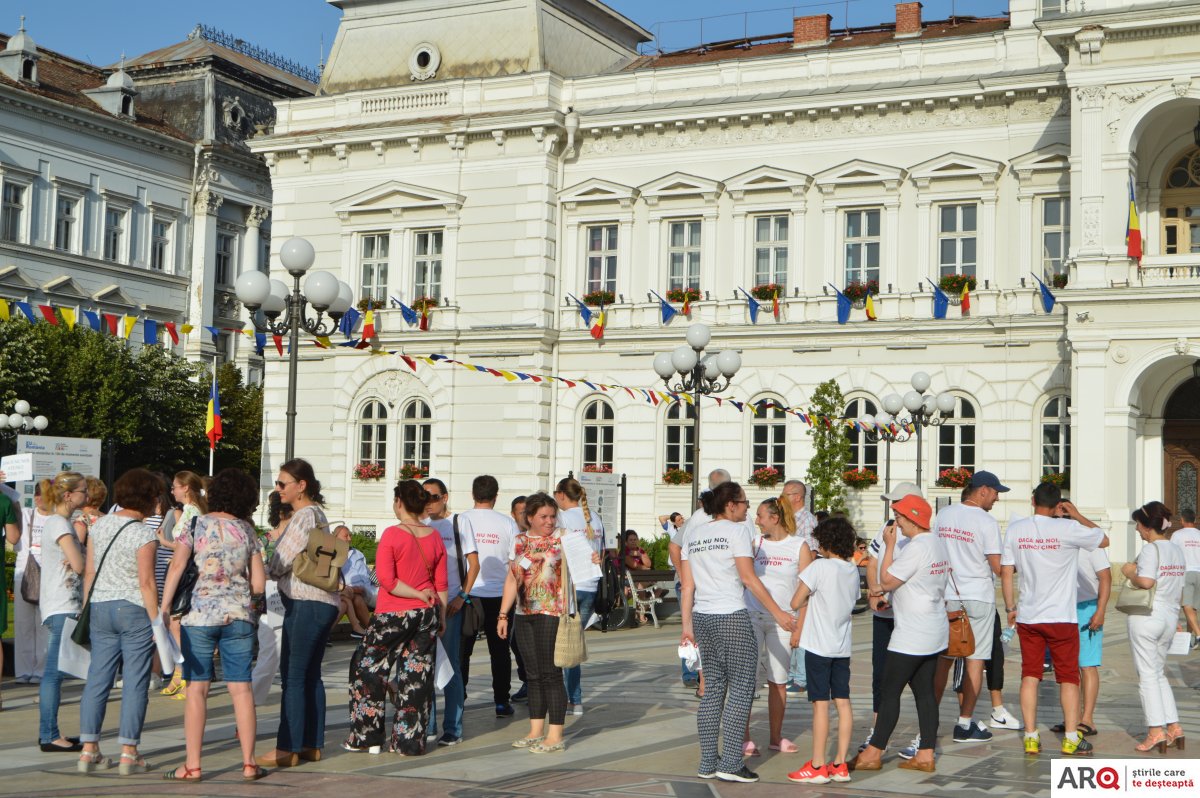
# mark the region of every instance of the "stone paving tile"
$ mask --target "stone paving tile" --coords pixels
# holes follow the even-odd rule
[[[590,661],[584,666],[585,715],[568,718],[566,753],[542,756],[512,749],[509,743],[528,729],[521,707],[513,719],[494,718],[485,648],[475,659],[465,722],[467,741],[451,749],[433,749],[424,757],[348,754],[338,748],[348,729],[344,680],[353,647],[339,643],[327,653],[325,668],[328,696],[327,759],[276,773],[252,785],[241,782],[229,698],[218,684],[210,697],[203,783],[179,785],[162,782],[160,774],[183,759],[182,703],[152,695],[142,749],[157,771],[140,776],[77,775],[72,755],[42,754],[34,744],[37,725],[36,687],[6,683],[0,726],[0,797],[219,796],[230,798],[283,794],[339,798],[394,789],[423,798],[522,798],[646,796],[656,798],[718,798],[751,794],[765,798],[798,794],[785,775],[805,762],[811,749],[811,714],[805,702],[790,701],[784,732],[800,746],[801,754],[766,753],[766,696],[756,702],[751,731],[766,755],[749,761],[764,781],[752,786],[704,781],[694,776],[698,755],[695,738],[696,699],[680,683],[674,653],[679,626],[668,623],[662,627],[589,634]],[[1041,687],[1039,721],[1047,754],[1036,760],[1025,759],[1017,732],[999,731],[989,744],[955,745],[947,733],[955,715],[948,702],[941,718],[943,734],[936,775],[895,770],[893,754],[886,755],[884,771],[855,775],[852,784],[801,788],[808,797],[860,795],[868,798],[1024,796],[1049,796],[1050,759],[1057,754],[1057,738],[1045,729],[1059,720],[1055,687],[1051,681]],[[1123,617],[1111,611],[1105,646],[1097,756],[1138,758],[1132,748],[1143,728]],[[856,617],[852,669],[855,715],[855,747],[869,728],[869,618]],[[1170,659],[1169,672],[1186,729],[1200,731],[1200,656]],[[278,718],[278,686],[259,715],[259,752],[269,750]],[[77,730],[80,682],[69,682],[59,720],[66,734]],[[892,747],[907,741],[914,733],[917,719],[907,698]],[[1015,651],[1007,658],[1007,705],[1015,714],[1019,659]],[[105,753],[115,753],[116,703],[109,706]],[[1172,750],[1167,759],[1187,756]]]

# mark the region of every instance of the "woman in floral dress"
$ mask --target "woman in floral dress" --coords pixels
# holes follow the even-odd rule
[[[230,468],[217,473],[208,491],[208,512],[177,531],[172,561],[163,592],[164,623],[169,619],[171,604],[188,561],[194,557],[199,573],[192,595],[191,610],[181,618],[184,679],[189,683],[184,714],[186,764],[165,774],[168,780],[199,780],[201,776],[201,751],[206,720],[206,703],[213,674],[214,651],[219,650],[223,677],[231,696],[243,761],[243,779],[256,780],[267,773],[253,761],[256,732],[255,704],[251,690],[251,658],[256,626],[251,597],[265,591],[265,570],[261,555],[261,543],[249,519],[258,505],[259,490],[256,481],[240,469]]]
[[[346,751],[380,753],[385,730],[386,692],[389,676],[398,660],[394,719],[389,750],[408,756],[423,755],[426,748],[426,733],[434,692],[436,638],[444,627],[447,598],[447,553],[438,531],[420,522],[430,497],[418,480],[404,480],[395,487],[393,509],[400,523],[385,530],[376,553],[376,570],[380,585],[375,614],[350,664],[350,734],[343,746]]]

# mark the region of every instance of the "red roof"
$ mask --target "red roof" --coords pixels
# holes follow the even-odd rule
[[[37,84],[30,84],[12,80],[0,73],[0,85],[55,101],[101,115],[119,123],[133,124],[140,128],[181,140],[190,141],[188,136],[164,121],[137,112],[135,120],[130,120],[111,114],[102,108],[83,91],[103,87],[110,72],[39,46],[38,53],[40,57],[37,64]],[[0,33],[0,47],[7,43],[9,36]]]
[[[791,33],[759,38],[778,39],[760,44],[749,43],[743,39],[720,42],[682,51],[640,57],[628,66],[627,70],[661,68],[825,50],[858,48],[987,34],[1007,29],[1010,25],[1008,17],[990,18],[959,17],[952,20],[931,21],[924,24],[920,36],[896,38],[893,24],[832,32],[830,43],[794,49]]]

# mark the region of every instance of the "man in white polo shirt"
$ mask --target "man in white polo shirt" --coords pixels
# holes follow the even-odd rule
[[[1185,584],[1181,599],[1181,604],[1187,623],[1188,629],[1194,637],[1193,645],[1200,641],[1200,624],[1197,617],[1197,608],[1200,603],[1200,530],[1196,526],[1196,511],[1191,508],[1180,509],[1181,528],[1175,531],[1170,537],[1171,542],[1177,545],[1183,552],[1186,565]]]
[[[983,683],[984,663],[991,659],[996,608],[993,576],[1000,574],[1001,539],[998,522],[988,514],[1001,493],[1009,491],[991,471],[977,471],[972,475],[969,492],[961,503],[949,505],[938,512],[932,530],[945,544],[950,564],[950,577],[946,592],[947,608],[953,610],[964,608],[970,620],[975,640],[975,651],[965,661],[962,691],[959,696],[960,714],[952,736],[954,742],[965,743],[990,741],[993,733],[972,718]],[[954,660],[943,657],[939,663],[935,689],[940,702]]]

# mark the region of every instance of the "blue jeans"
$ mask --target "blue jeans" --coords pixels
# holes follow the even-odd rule
[[[214,626],[183,626],[181,631],[183,662],[183,678],[189,681],[212,681],[214,677],[214,651],[219,650],[221,659],[223,680],[228,683],[246,683],[251,681],[251,659],[256,627],[248,621],[236,620],[224,625]]]
[[[805,656],[806,652],[803,648],[799,647],[791,650],[791,660],[789,670],[789,680],[798,685],[807,685],[807,678]]]
[[[463,736],[462,722],[465,702],[465,687],[463,683],[461,663],[462,631],[463,610],[447,618],[445,633],[440,639],[443,648],[454,670],[454,674],[443,690],[444,698],[442,728],[442,735],[458,738]],[[437,727],[436,692],[428,728],[435,731]]]
[[[99,741],[109,695],[120,667],[124,682],[122,691],[118,742],[122,745],[135,746],[139,744],[147,707],[151,662],[155,650],[149,617],[145,608],[124,600],[93,603],[91,610],[91,661],[80,707],[80,741],[95,743]]]
[[[277,750],[296,753],[303,748],[324,748],[326,699],[321,670],[327,642],[339,608],[323,602],[293,599],[280,593],[285,610],[280,667],[282,683],[281,714],[277,738]]]
[[[57,614],[45,619],[42,624],[48,630],[48,646],[44,662],[44,673],[39,688],[39,743],[50,743],[61,738],[57,720],[61,694],[61,684],[64,676],[58,669],[59,652],[64,624],[68,617],[76,617],[66,614]]]
[[[681,658],[681,673],[683,682],[698,682],[699,678],[699,672],[690,670],[687,666],[686,661]],[[677,598],[681,600],[681,583],[677,581],[675,587]]]
[[[568,704],[575,705],[582,704],[581,679],[581,666],[563,669]],[[577,612],[582,624],[586,625],[591,616],[596,595],[596,591],[584,591],[576,590]]]

